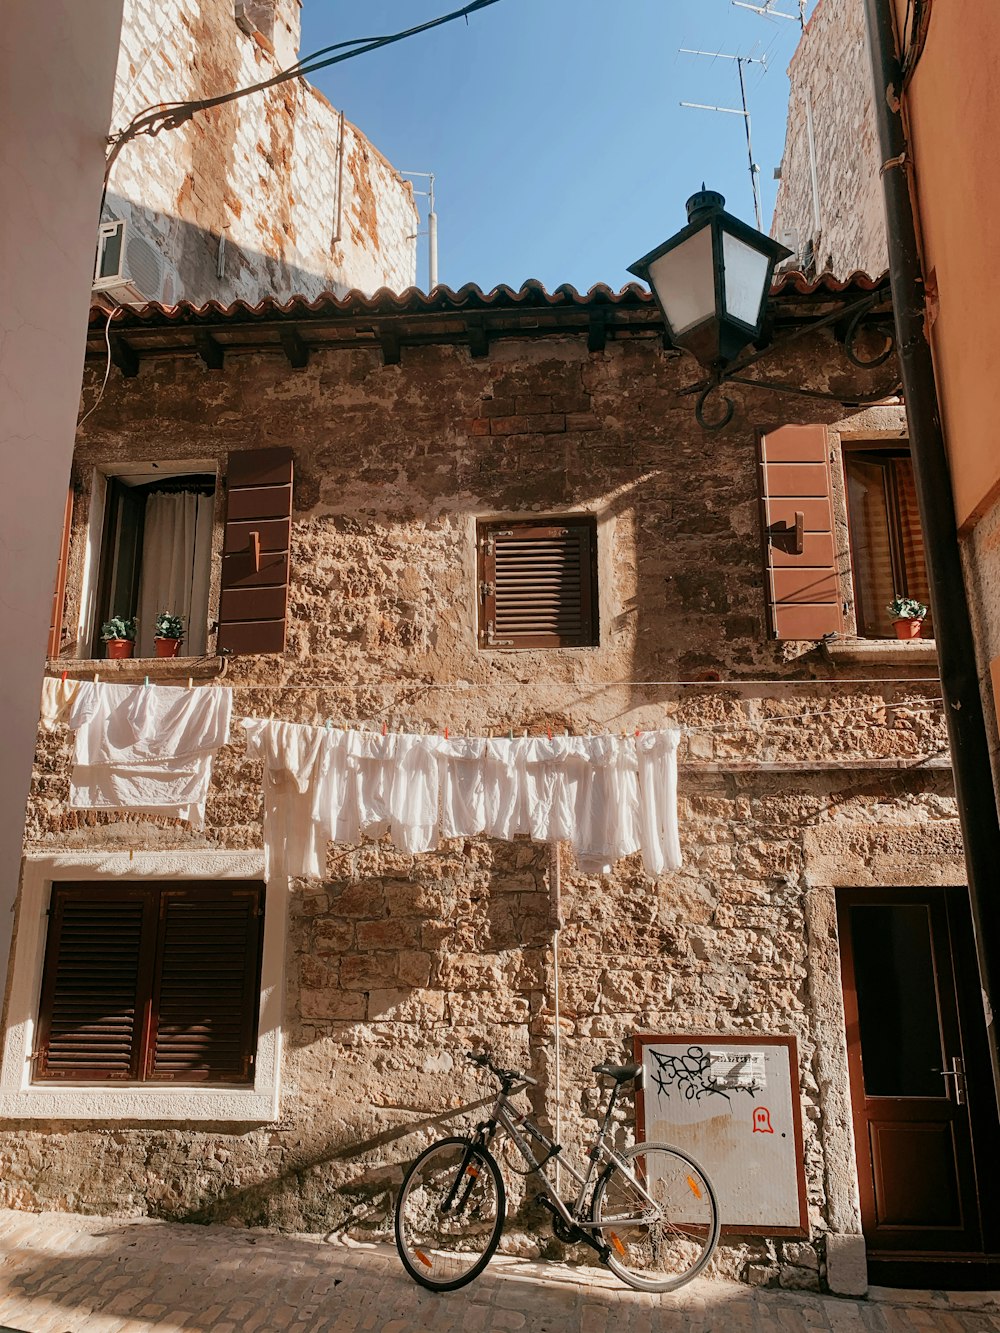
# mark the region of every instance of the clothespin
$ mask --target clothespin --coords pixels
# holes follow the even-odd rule
[[[332,723],[330,719],[327,719],[325,723],[325,730],[330,731],[332,727]]]
[[[95,671],[93,678],[93,683],[96,685],[99,681],[99,673]]]
[[[551,726],[549,725],[547,728],[547,736],[550,741],[553,739],[553,735]]]
[[[130,848],[129,853],[129,857],[131,863],[134,859],[134,848]]]
[[[188,682],[187,687],[189,690],[193,689],[193,677],[188,676]]]
[[[513,727],[510,727],[508,735],[509,735],[509,740],[513,742],[514,736]]]
[[[382,725],[382,735],[384,738],[387,734],[387,730],[388,730],[386,721],[383,720]]]
[[[635,739],[638,739],[641,733],[640,728],[636,727],[634,735]]]
[[[61,674],[61,679],[62,683],[66,683],[68,673],[65,669]]]
[[[444,728],[443,736],[445,740],[449,739],[449,729],[447,725]]]
[[[147,674],[144,678],[144,688],[148,688],[150,684],[149,676]]]

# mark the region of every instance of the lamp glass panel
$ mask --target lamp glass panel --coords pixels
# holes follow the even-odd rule
[[[724,293],[725,310],[727,314],[747,325],[757,326],[765,293],[769,260],[767,256],[729,233],[723,232]]]
[[[681,335],[715,314],[715,283],[711,224],[707,226],[650,264],[649,280],[664,310],[672,334]]]

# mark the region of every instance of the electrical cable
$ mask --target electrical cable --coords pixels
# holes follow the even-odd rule
[[[121,307],[116,301],[108,314],[105,330],[105,337],[107,352],[106,368],[102,384],[94,403],[80,419],[77,424],[77,430],[98,407],[102,399],[108,383],[112,361],[110,338],[110,324],[115,314]]]
[[[462,8],[402,31],[376,38],[360,38],[335,44],[313,53],[271,78],[249,86],[210,98],[176,102],[164,102],[146,108],[135,116],[126,128],[110,138],[111,149],[105,165],[105,187],[115,161],[125,144],[141,135],[155,136],[164,130],[179,128],[198,112],[216,108],[254,93],[259,92],[430,30],[495,4],[500,0],[473,0]],[[324,59],[317,58],[331,51],[343,52]]]

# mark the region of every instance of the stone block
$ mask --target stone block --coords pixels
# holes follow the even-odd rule
[[[395,978],[397,960],[394,954],[386,952],[377,953],[351,954],[344,955],[340,962],[339,975],[341,987],[347,990],[365,991],[380,986],[385,986],[386,982]]]
[[[826,1282],[831,1292],[846,1296],[864,1296],[868,1291],[867,1259],[865,1242],[863,1235],[828,1233],[825,1244],[826,1270]]]

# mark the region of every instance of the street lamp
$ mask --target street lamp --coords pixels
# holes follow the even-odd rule
[[[851,406],[880,401],[898,392],[898,379],[877,389],[841,394],[741,374],[748,366],[804,335],[831,325],[851,364],[865,370],[883,365],[896,349],[888,314],[882,317],[883,346],[872,357],[859,354],[854,342],[865,317],[889,301],[887,283],[858,300],[840,306],[817,318],[803,318],[795,330],[761,348],[751,346],[761,340],[775,265],[793,252],[724,210],[724,196],[703,187],[687,201],[688,225],[631,266],[627,270],[649,284],[662,315],[670,344],[688,350],[708,372],[708,377],[679,391],[683,395],[696,394],[695,417],[705,431],[719,430],[730,422],[736,406],[723,394],[721,412],[709,420],[704,411],[707,399],[727,381],[794,395],[840,402]]]
[[[703,188],[686,201],[688,226],[630,266],[629,271],[648,283],[663,315],[671,342],[690,351],[703,366],[712,369],[725,367],[760,336],[774,266],[793,252],[725,211],[723,195]]]

